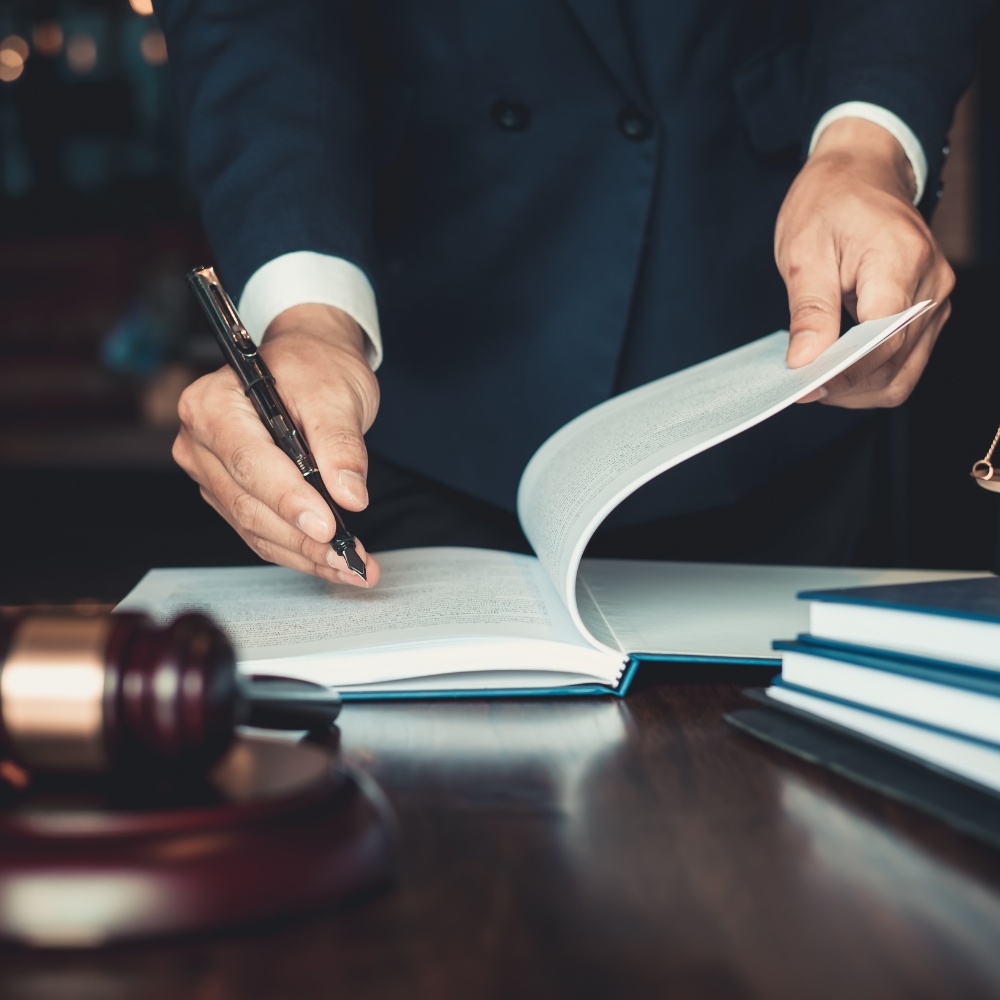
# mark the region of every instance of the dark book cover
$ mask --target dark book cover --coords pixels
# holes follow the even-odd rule
[[[859,605],[1000,623],[1000,577],[992,576],[888,585],[805,591],[799,593],[798,597],[805,600]]]

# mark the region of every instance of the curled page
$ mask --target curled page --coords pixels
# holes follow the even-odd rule
[[[588,541],[608,514],[639,487],[672,467],[770,417],[827,382],[934,305],[926,300],[895,316],[863,323],[847,332],[818,358],[802,368],[790,369],[785,364],[788,334],[782,330],[692,367],[616,396],[579,416],[551,436],[532,457],[520,481],[517,503],[519,520],[538,557],[567,606],[577,627],[599,648],[608,648],[581,620],[576,591],[579,564]]]

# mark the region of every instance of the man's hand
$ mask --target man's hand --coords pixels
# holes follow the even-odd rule
[[[940,305],[892,337],[865,358],[802,400],[853,408],[898,406],[908,397],[920,377],[938,335],[950,312],[949,298],[955,277],[930,231],[912,203],[915,187],[911,166],[898,142],[882,127],[861,119],[844,119],[827,126],[787,195],[776,222],[775,258],[787,288],[790,308],[790,339],[786,361],[793,369],[811,362],[840,335],[842,303],[859,323],[895,314],[926,298]]]
[[[287,456],[276,447],[233,372],[227,366],[194,382],[179,399],[181,429],[172,448],[175,461],[200,485],[203,498],[222,515],[256,553],[265,559],[339,583],[366,585],[328,545],[336,529],[331,511]],[[350,316],[324,305],[301,305],[280,314],[269,326],[260,351],[275,378],[280,394],[313,453],[332,498],[346,510],[362,510],[367,504],[367,454],[362,436],[374,420],[378,404],[378,384],[364,354],[364,334]],[[380,569],[359,543],[358,551],[366,563],[368,587],[377,584]]]

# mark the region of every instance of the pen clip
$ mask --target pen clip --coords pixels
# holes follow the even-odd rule
[[[216,315],[219,321],[219,327],[225,329],[233,346],[245,356],[251,356],[257,353],[257,347],[244,327],[228,294],[221,285],[212,267],[198,268],[191,272],[192,282],[201,293],[202,300]]]

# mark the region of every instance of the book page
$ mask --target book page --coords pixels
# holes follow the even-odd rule
[[[489,641],[516,638],[566,643],[590,649],[572,623],[564,607],[535,557],[505,552],[457,548],[424,548],[381,553],[382,583],[372,590],[336,585],[281,567],[270,566],[152,570],[116,609],[145,611],[162,623],[185,611],[200,610],[210,614],[232,637],[240,661],[269,660],[474,638]]]
[[[681,462],[781,411],[848,367],[930,307],[926,301],[897,316],[861,324],[846,333],[810,365],[792,370],[785,365],[788,334],[782,330],[725,354],[610,399],[563,426],[538,449],[523,474],[518,491],[518,515],[524,531],[582,633],[590,635],[577,609],[576,586],[577,569],[587,543],[607,514],[644,483]],[[607,645],[592,637],[596,646]]]
[[[586,596],[578,603],[581,616],[591,633],[606,644],[629,653],[666,654],[688,657],[779,659],[771,644],[773,639],[794,637],[809,629],[809,603],[796,597],[800,590],[846,586],[870,586],[968,577],[968,573],[951,571],[807,566],[744,565],[584,558],[581,563],[577,583]],[[601,609],[596,623],[593,618],[595,608]]]

